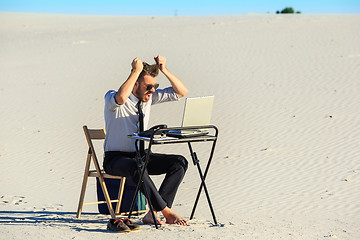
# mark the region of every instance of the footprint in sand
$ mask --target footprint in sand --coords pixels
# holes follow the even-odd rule
[[[26,203],[24,200],[26,198],[22,196],[1,195],[0,198],[0,204],[5,205],[18,205]]]
[[[58,211],[62,209],[63,205],[61,204],[50,204],[52,205],[47,205],[41,209],[44,211]]]

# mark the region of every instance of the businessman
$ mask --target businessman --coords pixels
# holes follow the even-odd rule
[[[106,135],[104,145],[105,156],[103,165],[106,172],[113,175],[125,176],[137,183],[140,177],[137,167],[135,155],[135,140],[129,139],[127,135],[148,129],[148,125],[150,114],[150,109],[152,105],[172,101],[176,101],[185,96],[189,92],[181,80],[168,70],[166,66],[166,58],[162,56],[154,56],[155,64],[150,65],[142,61],[138,58],[133,59],[131,66],[131,72],[128,78],[117,91],[113,90],[108,91],[105,96],[105,104],[104,113],[106,129]],[[160,154],[151,152],[148,165],[144,175],[144,179],[154,211],[157,223],[162,225],[166,223],[168,224],[187,225],[187,221],[175,213],[171,208],[177,191],[187,169],[188,163],[186,159],[180,155]],[[169,81],[171,86],[163,89],[158,89],[159,86],[156,79],[160,70]],[[149,175],[159,175],[165,173],[165,177],[159,189],[158,190]],[[152,216],[150,210],[144,217],[142,221],[146,224],[155,224]],[[158,212],[162,213],[166,221],[162,221],[158,216]],[[144,188],[139,189],[144,193]]]

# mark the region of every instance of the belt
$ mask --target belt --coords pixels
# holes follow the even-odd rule
[[[136,152],[131,152],[115,151],[106,151],[104,155],[105,160],[106,159],[110,159],[116,156],[122,156],[126,157],[135,158],[136,154]]]

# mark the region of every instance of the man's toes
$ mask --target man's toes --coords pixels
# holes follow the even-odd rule
[[[175,224],[184,226],[187,225],[187,221],[184,219],[181,218],[177,220],[176,219]]]

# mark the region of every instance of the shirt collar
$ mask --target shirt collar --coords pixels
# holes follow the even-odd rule
[[[135,104],[137,104],[139,100],[132,92],[129,97],[130,100]],[[152,96],[152,94],[149,101],[145,103],[146,102],[142,102],[142,106],[144,104],[149,104],[147,103],[151,102]]]
[[[130,100],[135,104],[137,104],[139,100],[132,92],[129,97]]]

